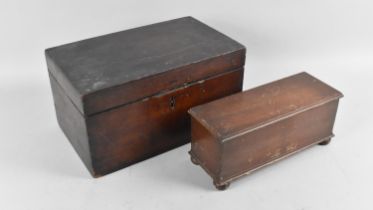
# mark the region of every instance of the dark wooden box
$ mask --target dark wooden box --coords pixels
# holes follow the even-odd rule
[[[191,107],[241,91],[242,86],[245,56],[244,46],[191,17],[177,19],[80,41],[48,49],[45,52],[59,125],[93,176],[97,177],[117,170],[184,144],[190,141],[190,124],[187,110]]]
[[[342,94],[319,80],[306,73],[301,73],[296,75],[240,93],[235,94],[209,103],[192,108],[189,112],[192,116],[191,127],[192,132],[191,151],[190,151],[192,162],[201,166],[212,178],[217,189],[225,189],[232,180],[315,144],[327,144],[333,136],[332,131],[339,99]]]

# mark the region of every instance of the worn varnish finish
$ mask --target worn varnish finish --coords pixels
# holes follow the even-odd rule
[[[58,121],[62,129],[93,176],[98,177],[171,149],[188,142],[190,125],[187,110],[194,106],[238,92],[242,91],[243,69],[246,49],[242,45],[191,17],[177,19],[64,45],[46,50],[46,55]]]
[[[342,94],[319,80],[306,73],[302,73],[246,91],[229,96],[209,103],[192,108],[189,112],[192,117],[191,123],[192,141],[190,154],[193,162],[202,166],[213,179],[215,186],[219,189],[225,189],[232,180],[282,158],[316,144],[326,145],[333,136],[332,132],[339,99]]]

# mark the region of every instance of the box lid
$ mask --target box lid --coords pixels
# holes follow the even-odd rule
[[[244,63],[245,50],[244,46],[195,19],[191,17],[182,18],[141,27],[72,43],[48,49],[45,52],[49,71],[83,115],[89,115],[97,113],[125,104],[146,98],[168,89],[176,88],[188,83],[241,67]]]
[[[210,102],[206,104],[197,106],[189,110],[190,114],[201,123],[221,140],[225,141],[230,139],[237,135],[249,132],[269,124],[301,112],[321,105],[337,99],[343,96],[340,92],[331,87],[305,72],[298,74],[239,93]]]

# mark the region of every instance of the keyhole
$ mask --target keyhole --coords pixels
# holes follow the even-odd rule
[[[175,98],[173,95],[170,99],[170,105],[171,109],[174,109],[176,104]]]

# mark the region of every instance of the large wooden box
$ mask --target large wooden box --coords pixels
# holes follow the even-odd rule
[[[341,93],[306,73],[301,73],[296,75],[243,92],[232,95],[209,103],[192,108],[189,112],[192,117],[192,137],[190,154],[193,162],[200,165],[213,179],[215,186],[219,189],[226,189],[231,181],[275,161],[315,144],[327,144],[333,136],[332,131],[339,99],[342,95]]]
[[[93,176],[98,177],[182,145],[190,141],[188,108],[238,92],[242,91],[243,70],[245,55],[244,46],[191,17],[178,19],[133,29],[68,44],[48,49],[45,52],[59,125]]]

